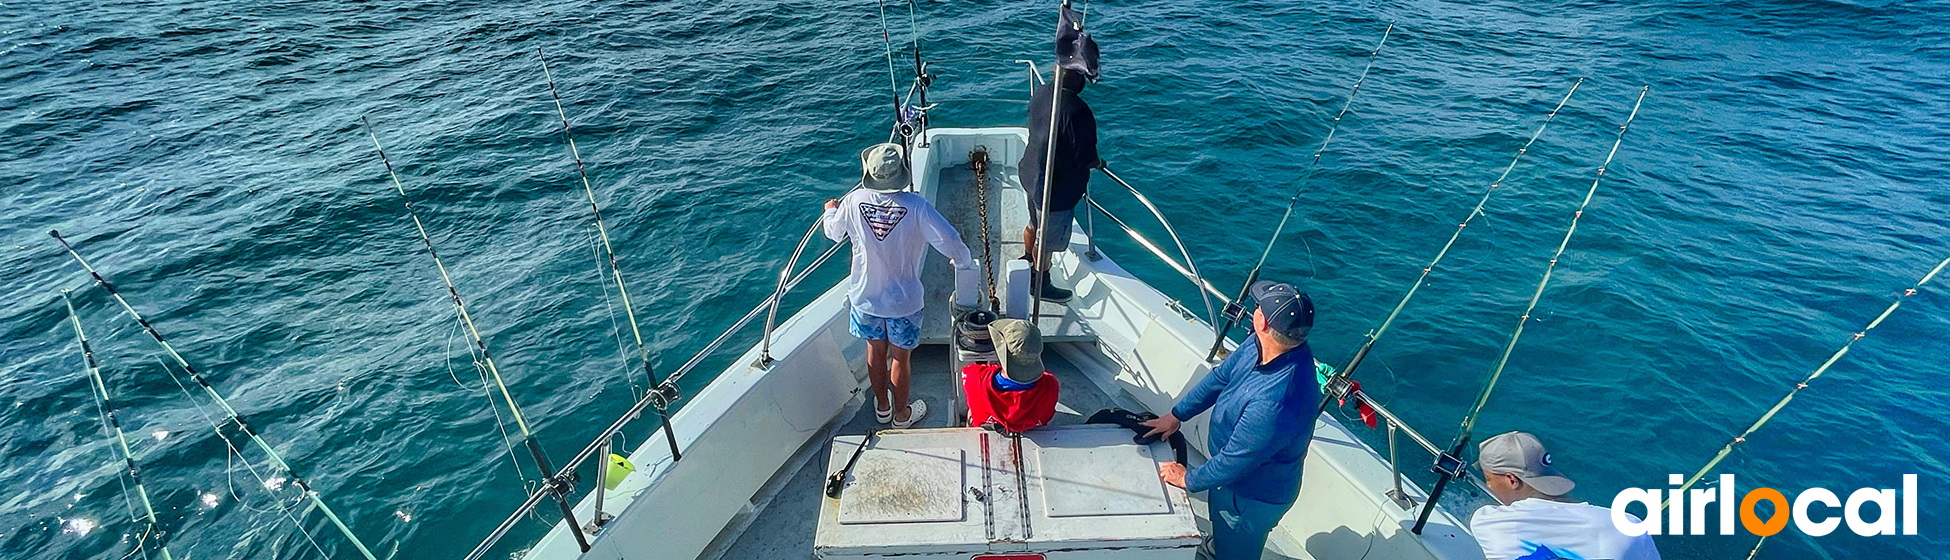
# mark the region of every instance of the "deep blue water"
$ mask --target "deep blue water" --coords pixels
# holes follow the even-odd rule
[[[122,558],[133,530],[58,290],[75,293],[178,557],[320,557],[273,503],[296,495],[265,490],[222,440],[159,364],[156,347],[44,234],[58,227],[211,379],[381,555],[445,559],[465,553],[524,493],[439,281],[358,122],[369,114],[549,452],[564,459],[627,407],[631,393],[583,202],[533,50],[548,51],[662,372],[674,368],[761,298],[819,202],[852,183],[855,150],[886,135],[886,63],[873,2],[79,2],[0,3],[0,405],[0,557]],[[1087,20],[1104,47],[1105,81],[1089,89],[1108,161],[1163,204],[1218,286],[1240,283],[1384,25],[1397,24],[1266,272],[1309,289],[1322,311],[1312,342],[1322,359],[1339,364],[1384,314],[1574,78],[1589,79],[1358,374],[1365,385],[1432,438],[1447,442],[1483,380],[1641,84],[1652,89],[1477,431],[1529,430],[1546,440],[1584,498],[1605,504],[1620,487],[1661,487],[1668,473],[1689,473],[1949,251],[1950,7],[1938,2],[1098,2]],[[1916,296],[1721,466],[1748,487],[1895,487],[1905,472],[1922,477],[1920,537],[1775,537],[1762,559],[1945,557],[1946,507],[1950,300],[1939,287]],[[937,125],[1020,124],[1025,72],[1010,59],[1045,59],[1050,2],[922,2],[917,21],[936,73]],[[1179,298],[1197,300],[1189,285],[1127,241],[1105,235],[1106,252]],[[1743,558],[1753,537],[1661,537],[1667,558]],[[353,552],[314,512],[304,526],[333,558]],[[1103,203],[1127,217],[1144,213],[1135,202],[1099,184]],[[546,530],[538,520],[518,528],[509,551]],[[62,530],[72,518],[100,523],[85,536]],[[897,42],[907,34],[906,9],[890,11]]]

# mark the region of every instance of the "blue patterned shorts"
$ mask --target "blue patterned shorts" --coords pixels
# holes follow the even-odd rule
[[[896,318],[885,318],[867,314],[855,309],[850,309],[850,321],[849,332],[854,336],[863,340],[887,340],[895,346],[911,350],[919,345],[919,327],[924,312],[918,312],[908,317]]]

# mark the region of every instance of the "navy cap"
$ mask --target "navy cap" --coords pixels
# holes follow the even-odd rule
[[[1254,283],[1248,293],[1256,302],[1272,330],[1304,343],[1313,323],[1315,310],[1310,297],[1288,284],[1262,280]]]

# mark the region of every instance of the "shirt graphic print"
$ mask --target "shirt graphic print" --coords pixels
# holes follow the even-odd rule
[[[874,234],[877,240],[885,241],[887,237],[907,214],[907,208],[892,204],[884,205],[861,202],[859,206],[861,219]]]

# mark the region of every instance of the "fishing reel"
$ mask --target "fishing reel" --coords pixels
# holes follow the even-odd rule
[[[1339,401],[1345,400],[1353,391],[1353,381],[1347,376],[1336,373],[1327,378],[1323,388],[1324,400]]]
[[[1226,321],[1228,325],[1239,323],[1245,316],[1245,306],[1237,300],[1226,304],[1222,310],[1221,315]]]
[[[547,478],[542,481],[542,489],[554,496],[566,496],[572,493],[579,482],[579,476],[573,470],[554,477]]]
[[[1452,453],[1443,453],[1437,457],[1431,471],[1436,474],[1453,479],[1464,478],[1467,474],[1467,465],[1461,457]]]
[[[673,403],[681,398],[681,390],[673,383],[666,381],[653,389],[647,397],[653,406],[660,411],[667,410]]]

